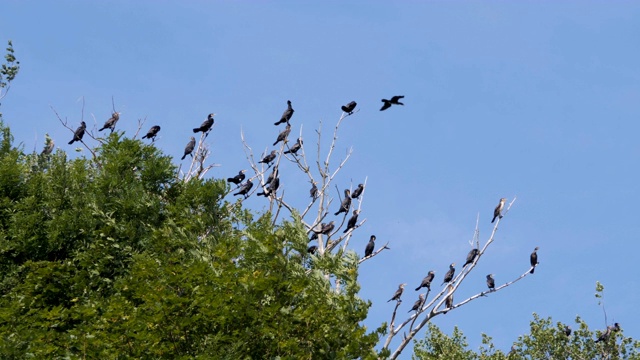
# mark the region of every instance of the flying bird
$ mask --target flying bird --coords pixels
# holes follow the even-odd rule
[[[387,301],[388,302],[393,301],[391,300],[396,300],[399,302],[403,301],[400,299],[403,292],[404,288],[406,285],[406,283],[402,283],[404,284],[400,284],[398,288],[392,297],[392,298]]]
[[[371,256],[374,250],[376,237],[375,235],[371,235],[370,239],[368,243],[365,248],[365,257],[367,257]]]
[[[77,129],[74,134],[74,135],[73,139],[67,144],[73,144],[73,142],[77,141],[81,141],[85,133],[86,128],[86,124],[83,120],[80,125]]]
[[[342,110],[350,115],[352,114],[357,104],[355,101],[352,101],[347,104],[341,107]]]
[[[479,251],[477,248],[473,248],[467,255],[465,265],[464,263],[463,268],[467,265],[473,263],[473,262],[478,255]]]
[[[506,198],[501,198],[499,202],[499,203],[494,210],[494,215],[492,220],[491,223],[495,223],[494,222],[496,218],[502,219],[503,215],[501,213],[504,207],[506,200]]]
[[[348,221],[346,229],[342,232],[344,233],[348,232],[350,229],[354,229],[356,226],[359,212],[357,209],[353,211],[353,215],[352,216]]]
[[[239,191],[233,194],[234,196],[239,195],[243,195],[245,198],[245,200],[248,196],[249,191],[250,191],[253,186],[253,182],[252,184],[251,180],[247,180],[245,184],[244,184],[240,187]]]
[[[104,123],[103,127],[98,130],[99,131],[101,131],[105,129],[110,129],[112,132],[115,128],[115,126],[117,122],[119,119],[119,114],[121,114],[117,112],[113,112],[111,118],[110,118]]]
[[[381,111],[383,111],[387,109],[393,105],[404,105],[403,103],[399,101],[401,99],[405,97],[403,96],[393,96],[390,100],[384,99],[380,100],[384,103],[380,110]]]
[[[260,160],[259,163],[264,163],[268,165],[276,158],[277,151],[276,150],[272,150],[270,154],[267,155]]]
[[[536,247],[530,256],[530,263],[532,267],[530,273],[533,274],[536,266],[537,266],[538,262],[538,257],[537,252],[539,249],[539,247]]]
[[[287,140],[287,138],[291,130],[291,127],[288,123],[286,127],[282,132],[280,132],[276,140],[273,145],[274,146],[279,142],[281,141],[286,142]]]
[[[191,155],[195,147],[195,142],[196,144],[195,138],[192,136],[191,135],[189,143],[185,146],[184,153],[181,159],[182,160],[184,160],[187,155]]]
[[[161,127],[158,125],[153,125],[149,130],[146,135],[143,136],[142,139],[147,138],[153,139],[152,140],[152,142],[155,141],[155,138],[158,132],[160,131]]]
[[[284,151],[285,154],[289,154],[290,153],[295,155],[301,148],[303,143],[303,142],[302,138],[298,138],[296,143],[288,150]]]
[[[427,276],[424,278],[423,279],[421,283],[415,290],[417,291],[422,288],[425,287],[430,291],[430,286],[432,281],[433,281],[435,274],[435,272],[433,271],[429,271]]]
[[[415,302],[413,306],[408,312],[414,311],[418,311],[421,307],[425,300],[424,294],[419,294],[419,299]]]
[[[240,184],[245,178],[245,174],[246,170],[241,170],[236,176],[227,178],[227,182],[230,182],[235,184],[236,185]]]
[[[341,213],[347,213],[349,210],[351,203],[350,192],[349,188],[344,190],[344,195],[345,195],[342,201],[340,208],[334,215],[336,215],[336,216]]]
[[[444,285],[444,284],[449,282],[452,281],[453,277],[455,273],[455,263],[451,263],[453,264],[450,264],[449,269],[446,274],[445,274],[443,283],[440,285]]]
[[[362,193],[364,189],[364,185],[363,184],[359,184],[358,186],[353,192],[351,196],[354,199],[358,198]]]
[[[196,133],[201,131],[201,132],[205,133],[210,130],[214,123],[214,118],[215,114],[214,113],[210,113],[207,118],[201,125],[200,127],[194,128],[193,127],[193,132]]]
[[[291,118],[294,112],[294,109],[292,108],[291,101],[289,100],[287,101],[288,107],[283,113],[280,120],[278,122],[274,123],[274,125],[278,125],[282,123],[289,123],[289,121]]]
[[[486,283],[490,291],[495,291],[495,281],[493,277],[494,274],[488,274],[486,277]]]

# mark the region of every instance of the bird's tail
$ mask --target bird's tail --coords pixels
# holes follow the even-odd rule
[[[534,274],[535,267],[533,267],[530,272],[530,274]]]
[[[193,133],[196,133],[200,131],[200,128],[193,128]]]
[[[97,131],[102,131],[107,127],[104,127],[100,129]]]
[[[414,290],[416,291],[421,290],[419,289],[423,286],[419,286]]]
[[[74,139],[72,139],[68,144],[74,144],[72,143],[76,140]]]
[[[184,154],[182,158],[180,159],[183,160],[184,160],[187,154]]]

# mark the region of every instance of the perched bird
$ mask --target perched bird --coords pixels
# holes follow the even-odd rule
[[[274,167],[271,173],[268,177],[265,182],[265,186],[266,186],[271,183],[274,179],[274,178],[278,177],[278,166],[274,166]]]
[[[314,228],[311,229],[311,233],[312,232],[310,239],[309,237],[309,241],[310,241],[314,240],[318,238],[318,234],[320,233],[322,228],[326,226],[326,223],[321,223],[318,230],[317,230]]]
[[[488,274],[486,277],[486,282],[488,287],[490,291],[495,291],[495,281],[493,277],[494,274]]]
[[[278,122],[274,123],[274,125],[278,125],[282,123],[288,123],[294,112],[294,109],[292,108],[291,101],[287,100],[288,107],[283,113],[280,120]]]
[[[108,128],[109,129],[112,131],[114,130],[116,124],[119,119],[119,114],[121,114],[117,112],[113,112],[111,118],[110,118],[104,123],[103,127],[98,130],[99,131],[101,131]]]
[[[41,153],[41,154],[46,155],[47,155],[51,154],[55,146],[53,139],[51,139],[47,134],[46,136],[46,140],[45,145]]]
[[[421,307],[423,304],[425,300],[424,294],[419,294],[419,299],[415,302],[413,306],[408,312],[414,311],[418,311]]]
[[[536,247],[530,256],[530,263],[532,267],[530,273],[533,274],[536,266],[538,263],[538,259],[537,252],[539,249],[539,247]]]
[[[604,332],[600,334],[597,340],[595,340],[595,343],[601,342],[605,342],[608,340],[613,329],[613,327],[611,326],[607,326],[607,328]]]
[[[364,189],[364,185],[363,184],[359,184],[358,186],[353,192],[351,196],[354,199],[358,198],[362,193]]]
[[[380,100],[384,103],[380,110],[381,111],[383,111],[387,109],[393,105],[404,105],[403,103],[399,101],[401,99],[405,97],[403,96],[393,96],[390,100],[384,99]]]
[[[315,254],[316,250],[317,252],[318,247],[315,245],[311,245],[313,246],[308,247],[307,252],[310,254]]]
[[[277,152],[276,150],[272,150],[271,153],[262,158],[259,162],[260,163],[264,163],[268,165],[276,158]]]
[[[240,184],[245,178],[245,174],[246,170],[240,170],[237,176],[227,178],[227,182],[230,182],[235,184],[236,185]]]
[[[344,212],[344,213],[348,213],[351,203],[350,192],[349,188],[344,190],[344,195],[345,195],[342,201],[340,208],[334,215],[338,216],[337,215]]]
[[[84,135],[86,128],[86,124],[83,120],[80,125],[77,129],[74,134],[73,139],[67,144],[73,144],[73,142],[77,141],[81,141]]]
[[[424,278],[423,279],[421,283],[415,290],[417,291],[422,288],[425,287],[430,291],[430,286],[432,281],[433,281],[435,274],[435,272],[433,271],[429,271],[427,276]]]
[[[214,119],[215,113],[210,113],[212,114],[209,114],[206,120],[202,123],[200,127],[194,128],[193,127],[193,132],[196,133],[201,131],[201,132],[205,133],[210,130],[214,123]]]
[[[370,239],[368,243],[365,248],[365,257],[368,257],[372,255],[374,250],[376,237],[375,235],[371,235]]]
[[[447,309],[451,309],[453,306],[453,286],[451,285],[449,285],[449,294],[447,298],[445,300],[445,306]],[[446,310],[442,313],[446,314]]]
[[[302,146],[303,142],[302,138],[298,138],[296,143],[288,150],[284,151],[285,154],[294,154],[294,155],[299,151]]]
[[[279,134],[276,141],[273,144],[274,147],[278,142],[282,141],[285,142],[287,141],[287,138],[291,130],[291,127],[288,123],[286,127],[282,132],[279,133]]]
[[[342,232],[345,233],[349,231],[349,230],[355,228],[356,226],[359,212],[357,209],[353,211],[353,215],[352,216],[348,221],[346,229]]]
[[[245,184],[244,184],[240,187],[239,191],[233,194],[234,196],[239,195],[243,195],[245,198],[245,200],[248,196],[249,191],[250,191],[253,186],[253,182],[252,184],[251,180],[247,180]]]
[[[342,110],[350,115],[352,114],[357,104],[355,101],[352,101],[347,104],[341,107]]]
[[[389,302],[393,300],[397,300],[399,302],[403,301],[400,299],[403,292],[404,288],[406,285],[406,283],[401,283],[398,288],[390,300],[387,301]]]
[[[440,285],[444,285],[446,283],[450,282],[453,278],[455,271],[455,267],[454,269],[455,263],[451,263],[453,264],[450,264],[449,269],[446,274],[445,274],[443,283]]]
[[[265,185],[263,192],[257,193],[257,196],[265,196],[265,197],[269,196],[275,192],[276,192],[279,186],[279,177],[275,177]]]
[[[501,213],[504,207],[506,200],[506,198],[501,198],[499,203],[494,210],[494,215],[492,220],[491,223],[494,223],[495,219],[497,218],[501,219],[503,217]]]
[[[195,138],[192,136],[190,139],[189,143],[185,146],[184,153],[181,159],[182,160],[184,160],[186,156],[191,154],[195,147],[195,142],[196,144]]]
[[[572,331],[571,327],[568,325],[566,325],[564,330],[564,334],[568,337],[571,335]]]
[[[153,140],[151,141],[155,141],[155,138],[158,132],[160,131],[161,127],[157,125],[155,125],[150,128],[146,135],[143,136],[142,139],[147,138],[149,138]]]
[[[335,225],[334,221],[330,221],[329,223],[322,226],[319,233],[325,235],[329,235],[330,232],[334,230],[335,226]]]
[[[315,181],[312,182],[312,187],[309,192],[310,192],[310,195],[314,201],[318,196],[319,194],[317,186]]]
[[[473,248],[467,255],[465,265],[464,263],[463,268],[467,265],[473,263],[473,262],[478,255],[479,251],[477,248]]]

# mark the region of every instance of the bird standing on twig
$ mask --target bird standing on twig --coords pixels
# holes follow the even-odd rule
[[[433,271],[429,271],[427,276],[424,278],[423,279],[421,283],[415,290],[417,291],[423,287],[426,287],[430,292],[430,286],[432,281],[433,281],[435,274],[435,272]]]
[[[451,285],[449,285],[449,294],[447,298],[445,300],[445,306],[447,309],[451,309],[453,306],[453,286]],[[448,312],[446,311],[442,312],[445,314]]]
[[[276,150],[272,150],[271,153],[262,158],[259,162],[260,163],[264,163],[268,165],[276,158],[277,152]]]
[[[453,264],[450,264],[449,269],[446,274],[445,274],[443,283],[440,285],[444,285],[444,284],[449,282],[452,281],[453,277],[455,273],[455,263],[451,263]]]
[[[464,263],[463,268],[467,265],[473,263],[479,252],[480,251],[476,248],[474,248],[467,254],[465,265]]]
[[[415,302],[413,306],[408,312],[414,311],[418,311],[421,307],[425,300],[424,294],[419,294],[419,299]]]
[[[201,125],[200,127],[194,128],[193,129],[193,133],[201,132],[205,133],[209,131],[213,125],[214,123],[214,118],[215,114],[214,113],[210,113],[207,118]]]
[[[234,196],[239,195],[243,195],[245,198],[245,200],[248,196],[249,191],[250,191],[253,186],[253,183],[250,181],[252,180],[247,180],[247,182],[240,187],[239,191],[233,194]]]
[[[352,196],[351,194],[352,199],[355,199],[359,197],[362,193],[364,189],[364,185],[363,184],[359,184],[357,188],[353,191]]]
[[[73,139],[71,141],[70,140],[68,144],[73,144],[73,142],[77,141],[81,141],[85,133],[86,128],[86,124],[83,120],[81,123],[81,124],[74,133]]]
[[[376,237],[375,235],[371,235],[370,239],[368,243],[365,248],[365,258],[368,257],[372,255],[374,250]]]
[[[113,112],[111,118],[110,118],[104,123],[103,127],[98,130],[99,131],[101,131],[108,128],[109,129],[112,131],[115,129],[115,126],[117,122],[119,119],[119,112]]]
[[[493,279],[494,274],[488,274],[486,277],[486,283],[490,291],[495,291],[495,282],[494,277]]]
[[[355,101],[352,101],[347,104],[341,107],[342,110],[350,115],[352,114],[357,104]]]
[[[536,266],[537,266],[538,262],[538,257],[537,252],[539,249],[539,247],[536,247],[530,256],[530,263],[532,267],[530,274],[533,274]]]
[[[393,96],[390,100],[384,99],[380,100],[384,103],[380,110],[381,111],[383,111],[387,109],[393,105],[404,105],[403,103],[399,101],[401,99],[405,97],[403,96]]]
[[[278,122],[274,123],[274,125],[278,125],[282,123],[289,123],[289,121],[291,118],[294,112],[294,110],[292,107],[291,101],[289,100],[287,101],[288,107],[283,113],[280,120]]]
[[[388,302],[395,300],[399,302],[403,301],[400,299],[403,292],[404,288],[406,285],[406,283],[401,283],[398,288],[392,297],[392,298],[387,301]]]
[[[312,187],[309,192],[310,192],[310,195],[314,201],[318,196],[319,194],[317,186],[315,181],[312,181]]]
[[[337,215],[344,212],[344,213],[348,213],[351,204],[350,191],[349,189],[345,189],[344,192],[344,197],[341,204],[340,208],[334,215],[338,216]]]
[[[246,170],[241,170],[236,176],[227,178],[227,182],[230,182],[235,184],[236,185],[240,184],[245,178],[245,174]]]
[[[296,143],[289,149],[283,152],[286,154],[294,154],[294,155],[301,149],[303,142],[302,138],[298,138]]]
[[[355,228],[356,226],[359,212],[357,209],[353,211],[353,215],[352,216],[348,221],[346,229],[342,232],[345,233],[349,231],[349,230]]]
[[[43,149],[41,153],[43,155],[47,155],[51,154],[55,146],[54,140],[49,137],[47,133],[46,138],[45,146]]]
[[[286,127],[282,132],[279,133],[279,134],[276,141],[274,142],[273,146],[275,146],[279,141],[287,142],[287,138],[291,130],[291,127],[288,123]]]
[[[502,219],[503,215],[501,213],[504,207],[506,200],[506,198],[501,198],[499,203],[494,210],[494,215],[492,220],[491,223],[495,223],[494,222],[496,218]]]
[[[195,147],[195,142],[196,144],[195,138],[192,136],[191,135],[189,143],[185,146],[184,153],[181,159],[182,160],[184,160],[187,155],[191,155]]]
[[[162,128],[158,125],[155,125],[150,128],[146,135],[143,136],[142,139],[147,138],[153,139],[152,140],[152,142],[154,142],[157,134],[161,129]]]

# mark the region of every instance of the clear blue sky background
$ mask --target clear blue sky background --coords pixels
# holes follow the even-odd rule
[[[640,338],[640,288],[635,264],[640,253],[638,143],[640,108],[640,4],[629,2],[472,2],[368,1],[280,2],[130,1],[95,2],[75,1],[6,1],[0,4],[0,41],[13,40],[22,68],[1,109],[17,140],[29,151],[42,148],[45,133],[51,134],[60,149],[73,153],[70,132],[58,123],[50,104],[75,128],[80,121],[81,97],[86,100],[85,117],[90,126],[101,125],[110,116],[112,95],[122,115],[117,127],[132,136],[139,118],[148,118],[144,130],[155,123],[163,126],[156,145],[179,160],[193,128],[215,111],[217,124],[209,139],[213,153],[211,160],[222,165],[209,173],[214,177],[227,177],[248,166],[240,139],[241,128],[255,152],[270,148],[280,128],[273,126],[291,99],[295,108],[293,134],[303,130],[307,152],[315,153],[315,130],[322,119],[325,130],[332,128],[341,114],[340,106],[356,99],[360,111],[343,122],[335,155],[337,162],[351,145],[355,153],[335,181],[341,189],[368,179],[361,215],[368,222],[355,233],[350,246],[361,255],[370,233],[393,248],[361,266],[362,296],[374,302],[366,323],[372,328],[389,319],[394,304],[386,302],[401,281],[409,283],[400,312],[405,313],[416,298],[413,289],[431,268],[437,272],[438,286],[450,262],[463,263],[479,212],[482,241],[489,235],[492,210],[500,197],[519,199],[501,225],[496,241],[457,294],[457,300],[485,289],[484,275],[495,272],[497,283],[512,279],[527,270],[529,253],[538,245],[541,264],[534,275],[515,285],[435,319],[435,323],[448,333],[457,324],[477,348],[482,331],[492,336],[499,347],[507,350],[519,334],[527,333],[532,312],[571,324],[578,313],[593,328],[604,329],[604,316],[594,296],[595,281],[603,282],[609,322],[620,322],[626,335]],[[306,204],[309,185],[292,164],[282,164],[282,184],[290,201]],[[405,106],[379,112],[380,98],[405,94]],[[267,200],[251,198],[245,204],[263,211]]]

